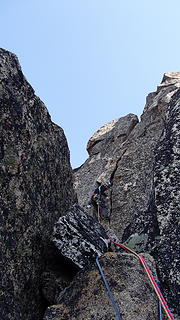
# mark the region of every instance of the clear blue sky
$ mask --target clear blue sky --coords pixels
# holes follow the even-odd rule
[[[180,27],[180,0],[174,0],[48,0],[0,0],[0,46],[17,54],[26,77],[35,90],[36,94],[44,101],[51,115],[53,121],[63,128],[67,137],[71,155],[71,161],[73,168],[81,165],[87,157],[86,146],[88,139],[99,127],[112,120],[130,113],[142,114],[146,96],[150,92],[156,90],[156,86],[160,83],[163,73],[167,71],[180,71],[180,43],[179,39]]]

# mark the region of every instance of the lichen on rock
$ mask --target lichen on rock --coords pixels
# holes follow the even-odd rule
[[[62,255],[69,259],[80,268],[86,267],[90,264],[95,260],[97,256],[101,256],[104,252],[108,251],[108,236],[102,226],[83,210],[80,206],[76,204],[67,212],[65,216],[59,218],[58,222],[55,225],[53,235],[53,242],[57,248],[58,248]]]
[[[137,259],[133,256],[110,247],[108,239],[111,235],[147,256],[150,266],[154,263],[152,257],[145,252],[151,253],[155,259],[162,290],[173,312],[180,313],[178,304],[179,242],[178,226],[179,204],[180,122],[180,73],[165,73],[161,84],[157,87],[157,91],[149,94],[140,122],[133,113],[115,120],[100,128],[90,139],[87,146],[89,157],[81,167],[74,170],[74,180],[70,163],[68,146],[63,130],[52,122],[49,114],[44,104],[35,94],[33,89],[23,75],[17,57],[8,51],[0,49],[0,214],[2,275],[0,310],[2,320],[12,320],[16,319],[39,320],[43,318],[44,311],[48,306],[43,320],[78,319],[114,319],[114,313],[96,266],[94,258],[99,257],[118,303],[126,320],[139,318],[143,320],[150,319],[154,320],[157,316],[157,300]],[[95,187],[97,181],[102,182],[107,179],[113,182],[109,194],[110,225],[102,221],[102,226],[93,219],[89,213],[84,210]],[[73,180],[79,203],[74,205],[76,197],[73,187]],[[108,249],[115,252],[105,253]]]
[[[154,320],[158,316],[157,312],[157,299],[152,291],[147,278],[144,273],[138,259],[126,253],[113,253],[106,253],[100,260],[103,270],[111,288],[113,294],[120,308],[123,319],[129,320],[139,318],[142,320]],[[75,319],[79,320],[88,319],[86,320],[95,319],[100,320],[113,319],[117,318],[96,265],[91,265],[88,269],[84,269],[78,273],[72,282],[71,285],[62,292],[57,299],[56,305],[50,306],[46,311],[44,318],[44,320],[52,320]]]
[[[114,131],[117,138],[121,132],[121,117],[119,123],[115,121],[99,130],[93,136],[88,143],[89,157],[83,165],[74,171],[75,179],[75,186],[81,205],[85,205],[92,192],[99,177],[111,179],[112,185],[108,204],[111,214],[111,226],[120,241],[126,241],[131,247],[140,252],[147,251],[155,257],[161,281],[162,289],[168,302],[175,313],[180,313],[179,307],[177,306],[179,286],[178,274],[179,252],[178,246],[179,240],[178,228],[179,204],[180,200],[179,189],[179,148],[180,144],[179,140],[180,94],[180,72],[169,72],[164,74],[161,84],[157,87],[157,91],[149,94],[146,100],[146,104],[140,121],[136,123],[120,141],[114,138]],[[107,168],[108,163],[112,165]]]
[[[66,139],[63,130],[52,122],[49,114],[44,104],[35,94],[33,89],[23,75],[17,57],[6,50],[0,49],[0,199],[1,257],[2,265],[1,270],[2,274],[0,312],[2,320],[21,319],[33,320],[42,318],[45,302],[42,297],[40,279],[46,263],[46,248],[52,232],[54,223],[68,208],[73,202],[74,195],[72,185],[72,170],[70,165],[69,152]]]

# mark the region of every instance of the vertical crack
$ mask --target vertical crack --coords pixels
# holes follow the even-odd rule
[[[0,144],[0,159],[1,161],[4,157],[4,146],[3,139],[1,139]]]
[[[127,149],[125,149],[122,154],[120,158],[118,159],[117,159],[115,167],[111,174],[110,179],[110,181],[113,187],[113,181],[114,177],[119,165],[119,163],[122,158],[126,152]],[[109,200],[110,204],[110,216],[112,215],[112,211],[113,199],[113,188],[111,188],[110,191],[110,202]]]

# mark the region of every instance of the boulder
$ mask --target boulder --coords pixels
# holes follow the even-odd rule
[[[53,235],[53,242],[63,256],[71,260],[74,264],[80,268],[86,267],[94,261],[95,261],[96,257],[101,255],[108,250],[108,236],[102,226],[97,222],[79,206],[76,203],[69,211],[65,216],[59,218],[58,222],[55,225]]]

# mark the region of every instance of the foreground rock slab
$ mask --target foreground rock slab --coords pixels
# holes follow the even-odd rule
[[[93,219],[90,215],[86,214],[82,208],[78,205],[74,205],[65,216],[61,217],[56,224],[54,228],[53,241],[56,247],[59,249],[60,253],[70,260],[79,267],[81,268],[86,266],[93,261],[96,257],[101,255],[108,250],[108,237],[105,231],[102,226]]]
[[[100,260],[114,296],[122,312],[123,319],[130,320],[134,319],[149,320],[153,320],[158,318],[157,300],[150,286],[147,278],[138,260],[133,256],[126,253],[106,253]],[[85,269],[79,272],[70,286],[63,291],[58,298],[57,305],[52,306],[47,309],[43,320],[63,320],[68,319],[75,320],[90,320],[94,319],[99,320],[112,320],[117,318],[115,314],[96,266],[94,265],[87,270]],[[152,258],[148,255],[147,255],[150,259],[150,265],[152,265]]]

